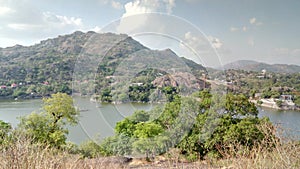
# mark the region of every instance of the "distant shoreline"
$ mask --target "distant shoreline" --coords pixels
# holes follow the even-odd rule
[[[262,104],[257,103],[257,101],[258,101],[260,100],[253,99],[249,99],[249,101],[253,103],[258,107],[268,108],[270,109],[277,110],[281,111],[288,110],[300,111],[300,107],[296,106],[284,106],[280,107],[273,103],[271,104],[262,103]]]

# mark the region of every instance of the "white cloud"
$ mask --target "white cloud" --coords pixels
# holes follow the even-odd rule
[[[169,0],[165,1],[167,4],[166,8],[167,12],[167,13],[171,14],[172,13],[172,9],[176,6],[175,1],[176,0]]]
[[[112,7],[116,9],[122,9],[123,7],[121,3],[113,0],[111,2]]]
[[[254,17],[250,19],[249,22],[251,24],[255,24],[256,22],[256,18]]]
[[[130,34],[130,32],[137,30],[143,30],[150,27],[161,27],[162,30],[163,28],[163,23],[161,22],[166,22],[159,19],[159,18],[154,21],[153,17],[152,20],[151,18],[152,22],[150,26],[147,22],[149,19],[149,15],[142,15],[140,14],[158,13],[156,12],[163,13],[168,13],[168,14],[172,13],[173,6],[174,8],[175,6],[175,0],[134,0],[125,4],[124,9],[125,9],[125,13],[123,14],[116,32]]]
[[[184,39],[185,43],[196,50],[201,51],[205,51],[212,47],[218,49],[222,48],[223,44],[220,39],[212,36],[206,36],[208,37],[201,36],[201,37],[193,35],[191,32],[187,32],[184,36]]]
[[[247,31],[252,29],[256,27],[257,26],[263,25],[263,22],[258,21],[257,18],[253,17],[254,18],[250,18],[249,21],[250,24],[245,25],[247,26],[237,27],[233,27],[235,26],[230,27],[230,31],[232,32],[236,32],[240,30],[240,31],[247,32]]]
[[[253,25],[259,26],[263,24],[263,22],[256,21],[258,20],[254,17],[250,19],[249,18],[249,22],[252,26]]]
[[[175,0],[135,0],[125,4],[125,12],[123,15],[123,17],[125,17],[133,15],[146,13],[159,12],[172,13],[172,10],[175,6]]]
[[[121,3],[114,0],[100,0],[100,3],[107,5],[112,5],[110,6],[116,9],[122,9],[123,7],[123,5]]]
[[[17,42],[22,45],[31,45],[32,43],[36,43],[41,39],[57,36],[59,34],[63,34],[70,33],[76,30],[84,30],[84,25],[81,18],[61,15],[49,12],[43,12],[36,8],[29,1],[25,0],[12,0],[8,1],[0,1],[0,24],[2,28],[0,34],[1,47],[11,46],[12,43]]]
[[[219,49],[223,46],[223,44],[220,40],[220,39],[210,36],[208,36],[208,40],[210,41],[214,48]]]
[[[83,25],[82,20],[81,18],[70,17],[58,15],[55,14],[50,12],[44,12],[42,18],[43,16],[43,20],[47,23],[55,23],[63,27],[64,26],[69,25],[77,27],[79,27]]]
[[[14,10],[8,7],[4,6],[0,6],[0,16],[4,16],[9,14],[15,12]]]
[[[191,32],[186,32],[179,47],[185,51],[181,52],[185,55],[183,56],[191,59],[196,60],[196,58],[200,58],[201,60],[199,63],[203,64],[207,66],[216,66],[214,67],[220,66],[221,62],[219,56],[218,56],[218,52],[224,54],[229,52],[229,50],[227,50],[223,47],[223,43],[220,39],[213,36],[206,36],[198,34],[195,34]],[[197,57],[190,57],[194,55],[195,55],[196,53]],[[217,49],[217,53],[216,52],[214,49]]]
[[[235,27],[230,27],[230,31],[233,32],[235,32],[239,30],[239,28]]]
[[[41,28],[43,26],[39,25],[25,24],[11,23],[13,24],[8,24],[7,27],[18,31],[24,31],[37,28]]]
[[[134,2],[129,2],[126,4],[125,5],[125,11],[126,11],[123,15],[123,17],[125,17],[138,14],[154,12],[155,8],[156,8],[155,6],[149,7],[145,6],[147,5],[141,4],[142,3],[138,0]]]

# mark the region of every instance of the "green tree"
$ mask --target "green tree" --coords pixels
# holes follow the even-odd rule
[[[158,124],[156,124],[152,122],[141,122],[137,124],[136,125],[136,129],[133,134],[134,134],[135,137],[140,138],[146,138],[153,137],[163,132],[163,127]]]
[[[176,87],[168,86],[164,87],[163,87],[162,91],[166,96],[169,102],[172,102],[175,98],[177,96],[178,92]]]
[[[191,160],[202,158],[208,156],[221,157],[223,150],[233,143],[237,145],[245,146],[250,149],[267,137],[273,136],[273,134],[264,134],[258,127],[265,123],[271,124],[268,120],[257,118],[258,111],[254,104],[248,101],[248,98],[243,94],[236,95],[229,93],[227,95],[211,94],[209,90],[204,90],[190,98],[175,96],[173,100],[165,105],[163,109],[156,108],[148,112],[142,111],[137,111],[131,116],[117,123],[115,130],[117,135],[105,139],[103,146],[106,154],[124,154],[133,153],[144,154],[147,158],[154,154],[164,153],[168,147],[172,146],[180,136],[180,132],[187,128],[187,133],[185,133],[177,146],[181,151],[181,153],[185,155]],[[199,96],[199,100],[194,98]]]
[[[283,101],[281,100],[276,100],[276,105],[279,107],[281,107],[283,103]]]
[[[300,106],[300,96],[295,96],[294,99],[294,103],[298,106]]]
[[[59,148],[66,144],[66,136],[68,132],[66,125],[76,125],[78,122],[78,117],[79,113],[74,106],[72,98],[66,94],[60,93],[55,94],[51,94],[51,98],[47,98],[43,99],[44,104],[43,109],[44,111],[40,113],[32,113],[29,115],[21,118],[20,123],[18,127],[19,130],[24,131],[24,133],[32,137],[34,142],[43,144],[47,146],[51,146]]]
[[[67,124],[67,123],[71,125],[75,125],[78,123],[78,119],[79,111],[74,107],[73,100],[71,97],[64,93],[59,93],[55,94],[52,94],[50,98],[47,98],[43,99],[43,110],[52,118],[54,125],[58,123],[62,123],[63,125]]]
[[[135,132],[135,126],[136,122],[132,120],[128,119],[130,118],[125,118],[125,119],[119,122],[117,122],[115,129],[115,130],[117,134],[122,134],[126,136],[133,136],[134,130]]]
[[[249,102],[246,96],[242,95],[234,95],[230,93],[223,97],[226,99],[217,102],[220,103],[214,103],[215,101],[214,97],[223,98],[219,95],[211,97],[211,100],[207,100],[206,103],[211,103],[211,105],[201,106],[205,110],[204,113],[199,113],[193,127],[188,135],[182,140],[178,146],[184,154],[186,154],[190,160],[194,160],[198,158],[202,158],[207,155],[212,155],[219,158],[221,154],[220,150],[224,150],[226,146],[233,143],[249,147],[254,146],[254,143],[258,143],[268,136],[263,134],[257,126],[264,122],[270,123],[266,120],[262,120],[257,117],[258,112],[254,104]],[[204,90],[200,95],[202,101],[210,98]]]
[[[170,128],[175,121],[181,109],[181,100],[179,96],[174,96],[173,101],[166,104],[164,109],[163,111],[157,120],[160,124],[162,126],[165,128]]]

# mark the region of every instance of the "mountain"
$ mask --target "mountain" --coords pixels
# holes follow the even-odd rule
[[[224,68],[224,69],[228,70],[229,69],[237,69],[249,71],[261,71],[264,69],[270,72],[279,73],[296,73],[300,72],[300,66],[295,65],[281,64],[268,64],[260,62],[253,61],[247,60],[238,60],[240,61],[233,62],[225,65]]]
[[[143,83],[152,84],[151,88],[155,88],[153,81],[160,76],[168,74],[177,73],[176,77],[189,73],[198,78],[201,74],[206,72],[205,68],[188,59],[178,57],[171,49],[161,50],[151,50],[129,36],[124,34],[105,33],[101,34],[90,31],[86,33],[78,31],[71,34],[56,37],[56,38],[44,40],[37,44],[30,46],[26,46],[16,45],[12,47],[4,48],[0,48],[0,97],[38,97],[47,95],[58,92],[88,94],[95,92],[99,94],[106,90],[110,95],[114,92],[120,94],[118,89],[123,86],[114,86],[118,80],[123,81],[120,84],[137,82],[135,83],[139,84]],[[180,77],[183,79],[196,81],[192,78]],[[196,80],[199,84],[201,84],[201,80]],[[198,87],[200,85],[193,85]]]

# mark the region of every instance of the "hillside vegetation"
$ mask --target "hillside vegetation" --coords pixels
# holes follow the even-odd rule
[[[195,77],[199,87],[203,88],[200,78],[202,73],[206,73],[205,68],[188,59],[180,58],[172,51],[168,49],[161,51],[149,49],[127,35],[120,35],[109,33],[100,34],[93,32],[89,32],[85,33],[77,31],[69,35],[60,36],[56,38],[42,41],[35,45],[26,47],[18,45],[8,48],[0,49],[0,97],[17,98],[31,98],[44,96],[48,96],[53,93],[61,92],[71,94],[72,92],[82,95],[89,95],[93,94],[101,99],[101,101],[124,101],[128,100],[135,101],[146,101],[150,100],[149,96],[157,87],[150,83],[158,77],[176,72],[178,72],[177,76],[186,80],[187,84],[194,83],[179,73],[189,73]],[[138,89],[129,89],[130,83],[135,83],[144,84]],[[137,96],[135,91],[146,91],[149,93],[144,96]],[[123,82],[125,78],[131,78],[126,80],[127,84],[112,85],[118,80]],[[130,93],[131,98],[123,98],[124,92]],[[127,89],[121,89],[120,85],[125,85]],[[179,83],[172,87],[179,87]],[[112,91],[113,87],[118,90]],[[85,70],[84,74],[79,74]],[[74,72],[77,73],[75,78]]]

